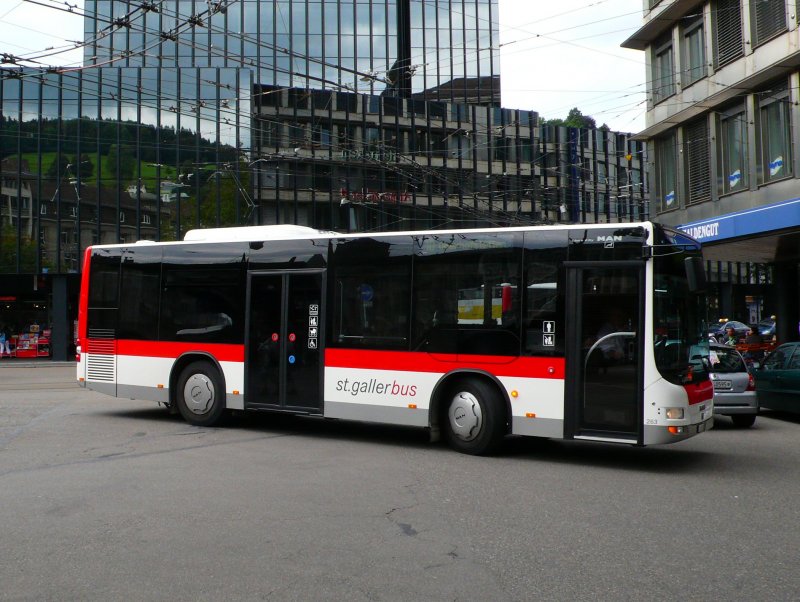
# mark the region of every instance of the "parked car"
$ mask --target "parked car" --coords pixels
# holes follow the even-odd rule
[[[709,337],[715,339],[719,342],[723,342],[725,335],[725,330],[731,325],[734,329],[737,340],[743,339],[747,334],[749,327],[748,325],[738,321],[731,320],[726,322],[721,322],[717,324],[712,324],[709,329]]]
[[[800,342],[783,343],[766,356],[758,370],[754,371],[757,395],[760,407],[796,413],[800,413]]]
[[[771,318],[767,318],[758,322],[758,330],[760,335],[766,339],[771,339],[776,333],[776,321]]]
[[[759,405],[753,375],[748,371],[744,358],[734,347],[719,344],[711,343],[709,347],[710,376],[714,389],[714,416],[729,416],[733,422],[735,426],[745,428],[752,426],[755,422],[759,409]]]

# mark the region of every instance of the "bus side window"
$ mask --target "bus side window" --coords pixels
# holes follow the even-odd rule
[[[521,236],[516,233],[464,233],[427,236],[417,238],[418,253],[415,257],[413,303],[415,320],[412,335],[412,348],[433,353],[479,355],[518,355],[520,346],[520,308]]]
[[[410,247],[410,239],[400,239],[389,244],[379,239],[357,239],[349,241],[338,242],[333,257],[333,334],[328,344],[343,347],[360,347],[398,349],[408,349],[411,259],[405,247]]]
[[[157,247],[126,249],[122,259],[120,293],[118,337],[123,339],[142,340],[156,340],[158,336],[160,266],[161,258],[161,249]]]

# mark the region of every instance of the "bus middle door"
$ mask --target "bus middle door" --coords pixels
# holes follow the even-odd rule
[[[642,329],[644,316],[643,263],[636,261],[573,263],[567,265],[567,315],[571,316],[567,326],[565,409],[565,436],[582,439],[636,443],[642,439],[642,390],[643,384]]]
[[[321,409],[322,328],[323,270],[289,271],[252,272],[248,274],[247,313],[245,407],[252,409],[283,409],[306,413],[318,413]]]

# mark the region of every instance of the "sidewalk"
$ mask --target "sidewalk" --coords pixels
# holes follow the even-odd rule
[[[9,368],[35,368],[58,367],[76,367],[76,361],[55,361],[47,359],[37,360],[28,360],[24,359],[20,360],[15,358],[2,358],[0,361],[0,369],[8,367]]]

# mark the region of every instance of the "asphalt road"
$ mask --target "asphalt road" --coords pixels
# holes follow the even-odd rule
[[[675,445],[640,449],[587,443],[518,439],[509,441],[500,457],[468,457],[428,441],[421,430],[264,415],[235,419],[225,428],[194,428],[148,402],[115,399],[77,388],[72,367],[0,368],[0,370],[0,600],[510,600],[796,600],[800,595],[797,552],[800,547],[800,419],[774,414],[761,415],[752,430],[736,430],[722,417],[713,431]]]

